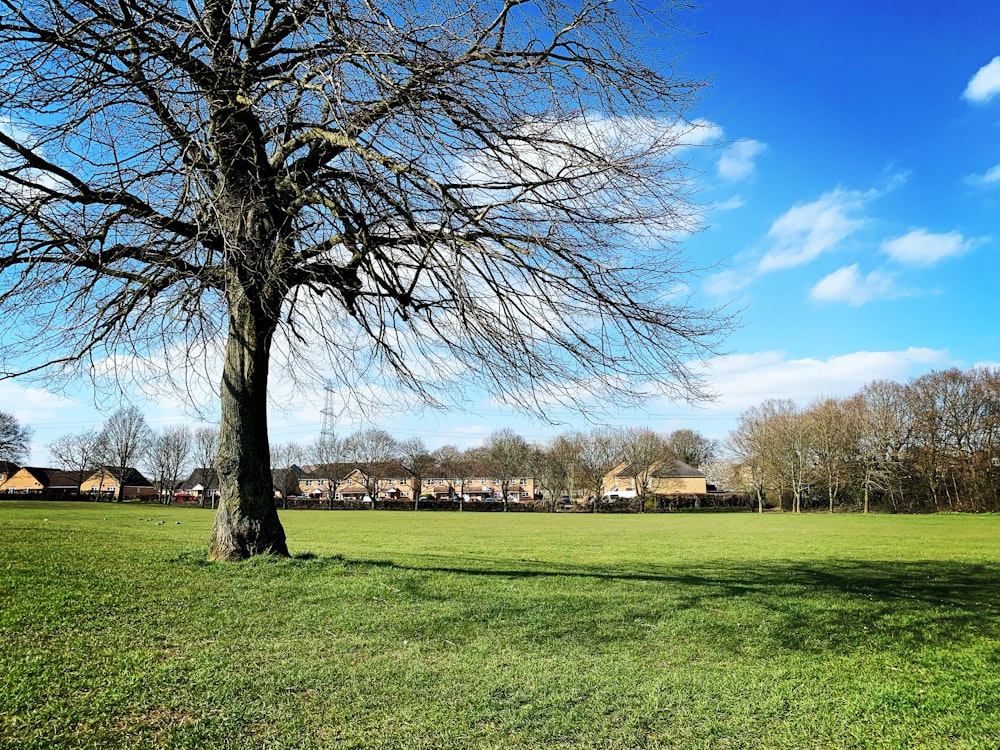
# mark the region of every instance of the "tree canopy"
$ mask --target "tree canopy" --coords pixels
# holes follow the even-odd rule
[[[385,4],[350,0],[33,0],[0,0],[0,308],[11,322],[0,348],[0,369],[8,375],[122,372],[130,361],[165,361],[174,375],[217,364],[222,416],[217,464],[222,496],[210,553],[220,559],[287,550],[271,493],[265,400],[272,352],[329,382],[406,388],[433,405],[455,392],[456,382],[481,384],[513,404],[542,411],[554,400],[578,404],[598,392],[606,402],[658,392],[686,398],[700,393],[685,362],[706,352],[728,323],[717,311],[696,309],[677,293],[690,272],[677,241],[696,226],[685,154],[704,137],[687,113],[702,84],[679,75],[647,45],[648,36],[670,39],[679,2],[652,11],[640,4],[505,0],[464,5],[406,0]]]

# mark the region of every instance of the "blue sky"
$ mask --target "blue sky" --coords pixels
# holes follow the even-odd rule
[[[876,378],[906,380],[929,370],[999,362],[995,293],[1000,278],[998,208],[1000,201],[1000,3],[968,0],[947,4],[924,2],[741,2],[710,0],[686,20],[692,31],[682,67],[712,84],[695,115],[713,124],[723,144],[697,155],[699,198],[706,206],[705,229],[687,241],[687,253],[695,263],[713,267],[690,284],[695,301],[706,306],[728,303],[743,321],[725,342],[726,355],[695,365],[719,398],[698,408],[659,402],[613,416],[616,424],[642,424],[664,432],[688,426],[723,439],[742,410],[769,397],[791,397],[803,405],[820,396],[848,395]],[[404,413],[339,425],[340,434],[374,423],[403,437],[422,436],[430,447],[475,445],[496,428],[511,427],[533,440],[589,424],[569,413],[553,413],[564,425],[544,425],[496,406],[484,397],[469,412]],[[117,401],[104,398],[99,411],[86,384],[59,396],[24,384],[1,382],[0,405],[36,430],[32,463],[49,463],[46,445],[61,434],[98,426]],[[286,406],[272,411],[272,440],[308,442],[320,432],[322,397],[320,392],[307,399],[276,398]],[[152,424],[200,423],[177,401],[125,396],[145,410]]]

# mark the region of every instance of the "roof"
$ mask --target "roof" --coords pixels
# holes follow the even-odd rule
[[[705,473],[675,458],[658,461],[649,476],[655,478],[705,478]],[[626,465],[617,472],[615,476],[626,478],[634,477],[637,473],[632,465]]]
[[[219,485],[216,471],[212,468],[195,468],[187,479],[180,484],[180,489],[190,491],[200,484],[202,489],[206,489],[211,490],[219,488]]]
[[[45,488],[53,489],[60,488],[70,488],[75,489],[79,488],[80,483],[78,475],[60,469],[43,467],[22,467],[17,471],[12,474],[13,475],[22,472],[26,472]]]
[[[133,467],[124,467],[124,479],[118,476],[119,467],[104,466],[91,473],[90,477],[103,472],[110,475],[119,481],[123,486],[148,487],[153,487],[152,483],[137,469]]]

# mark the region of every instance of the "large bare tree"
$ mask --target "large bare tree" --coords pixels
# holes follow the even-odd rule
[[[214,560],[288,551],[272,497],[267,424],[267,392],[272,350],[334,382],[408,388],[433,405],[455,391],[455,379],[483,385],[509,402],[541,410],[554,399],[586,405],[586,393],[599,393],[604,404],[657,391],[688,398],[699,389],[684,363],[705,352],[727,323],[714,312],[697,310],[676,294],[690,272],[677,243],[696,224],[688,200],[687,146],[704,141],[697,122],[685,118],[701,84],[685,79],[657,50],[670,49],[681,1],[668,0],[656,11],[644,4],[539,0],[486,0],[459,5],[431,0],[31,0],[0,0],[0,307],[9,326],[0,343],[0,371],[9,375],[121,372],[128,362],[162,362],[183,381],[193,368],[211,369],[213,346],[219,350],[221,500],[209,548]]]

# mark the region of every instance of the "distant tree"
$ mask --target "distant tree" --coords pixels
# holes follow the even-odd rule
[[[667,437],[666,444],[668,449],[681,461],[697,469],[701,469],[706,464],[718,458],[720,451],[720,447],[718,441],[707,438],[696,431],[687,428],[675,430]]]
[[[626,464],[624,470],[631,477],[636,492],[639,512],[643,511],[646,502],[652,494],[652,478],[659,464],[673,456],[665,438],[649,428],[631,427],[622,432],[621,443],[622,456]]]
[[[28,455],[32,431],[29,427],[22,426],[14,416],[5,412],[0,412],[0,460],[8,461],[12,463],[19,463]]]
[[[293,441],[288,443],[271,445],[271,462],[273,477],[273,491],[277,491],[280,495],[282,508],[287,508],[287,500],[290,495],[296,495],[300,494],[299,480],[301,473],[301,469],[298,465],[303,459],[304,452],[301,446]]]
[[[682,77],[669,50],[684,3],[566,3],[512,0],[465,4],[401,0],[391,3],[260,0],[196,0],[164,4],[140,0],[6,0],[0,20],[0,307],[18,336],[0,348],[6,373],[66,372],[74,363],[165,356],[178,374],[200,365],[206,340],[222,343],[220,448],[216,463],[222,495],[209,547],[212,560],[289,553],[272,494],[266,403],[272,347],[321,379],[334,367],[344,384],[366,377],[376,386],[402,386],[433,404],[457,391],[454,377],[427,377],[411,363],[420,359],[520,404],[574,403],[585,386],[609,400],[634,400],[652,387],[671,396],[701,394],[688,362],[705,353],[728,322],[671,293],[691,275],[678,241],[696,226],[685,149],[704,140],[701,122],[687,114],[703,84]],[[493,367],[515,355],[528,366]]]
[[[740,415],[737,427],[730,438],[729,447],[742,465],[742,472],[749,487],[758,496],[758,509],[762,512],[765,493],[777,500],[779,510],[783,510],[782,493],[787,490],[793,494],[793,511],[800,509],[802,493],[806,488],[813,459],[808,441],[807,423],[801,417],[794,402],[789,399],[769,399],[758,406],[750,408]]]
[[[169,506],[179,482],[189,471],[189,461],[192,454],[193,438],[190,429],[185,426],[166,427],[152,435],[147,454],[147,464],[150,468],[153,481],[158,491],[158,495],[162,503]]]
[[[530,464],[536,483],[549,497],[550,510],[554,511],[561,496],[569,494],[576,472],[580,447],[577,437],[571,434],[558,436],[542,446],[532,446]]]
[[[801,513],[803,497],[812,480],[815,458],[811,438],[809,422],[791,399],[768,399],[761,406],[762,413],[767,422],[766,437],[763,443],[763,460],[767,467],[769,489],[773,490],[779,499],[779,509],[783,509],[781,503],[782,493],[786,491],[792,496],[792,512]]]
[[[219,441],[219,429],[212,427],[204,427],[195,430],[193,434],[193,456],[196,468],[204,470],[206,474],[206,481],[210,476],[215,474],[215,460],[218,453]],[[209,498],[211,507],[215,508],[216,500],[215,489],[206,485],[201,495],[201,506],[204,507],[206,498]]]
[[[531,450],[525,439],[510,429],[506,428],[492,433],[484,443],[483,448],[493,473],[500,483],[504,511],[508,511],[510,488],[518,478],[526,476]]]
[[[464,480],[469,471],[469,461],[466,455],[452,445],[446,445],[433,450],[432,456],[436,464],[444,474],[444,478],[449,490],[450,497],[457,497],[459,504],[459,510],[463,510],[464,504],[463,496]]]
[[[577,464],[580,485],[587,491],[592,493],[592,511],[597,512],[600,508],[603,498],[605,477],[623,461],[622,432],[610,429],[597,429],[587,433],[578,433],[573,441],[578,445]]]
[[[826,488],[829,512],[833,513],[841,493],[851,485],[857,475],[859,429],[858,414],[848,400],[828,398],[811,404],[803,415],[807,423],[814,462],[815,478],[818,484]]]
[[[323,466],[338,463],[342,461],[344,456],[344,441],[338,438],[335,433],[329,432],[321,435],[309,448],[307,452],[311,461]]]
[[[370,428],[357,431],[344,440],[344,451],[346,460],[356,463],[363,473],[367,496],[371,499],[371,508],[374,509],[379,496],[379,486],[381,481],[386,478],[386,472],[391,462],[398,457],[398,445],[395,439],[385,430]]]
[[[872,504],[886,502],[898,510],[897,501],[902,493],[900,482],[903,471],[903,454],[909,441],[909,427],[902,385],[886,380],[877,380],[866,385],[849,402],[856,415],[859,430],[858,445],[862,507],[864,514],[870,513]]]
[[[419,502],[423,489],[423,481],[436,465],[435,459],[427,449],[421,438],[414,437],[399,443],[397,451],[401,465],[411,475],[414,485],[414,508],[419,510]]]
[[[55,465],[65,470],[76,478],[78,490],[86,479],[98,468],[101,436],[95,429],[74,434],[67,434],[58,438],[48,447]]]
[[[122,407],[106,420],[100,432],[98,441],[100,462],[115,478],[117,482],[116,500],[120,502],[124,499],[125,486],[130,474],[130,469],[134,469],[145,457],[151,445],[153,435],[141,411],[136,406]]]

